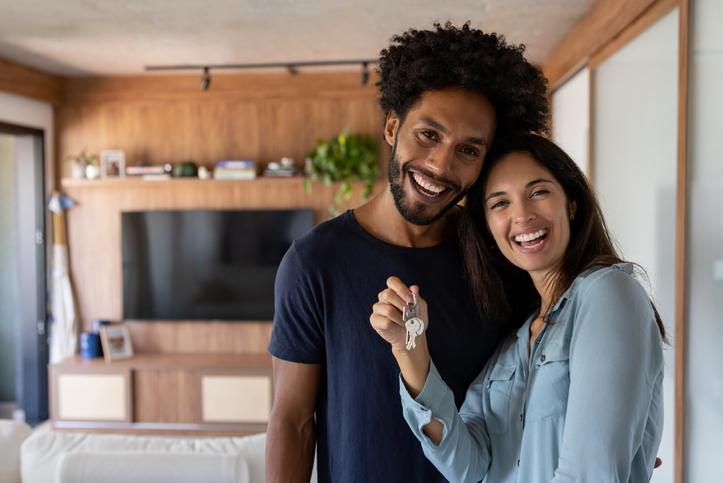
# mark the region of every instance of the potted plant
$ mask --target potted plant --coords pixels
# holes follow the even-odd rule
[[[378,143],[370,137],[356,134],[352,135],[346,129],[328,141],[317,140],[315,149],[307,154],[305,187],[308,193],[311,188],[310,180],[322,182],[327,185],[339,182],[334,191],[334,201],[328,208],[333,217],[339,214],[339,209],[345,200],[349,200],[353,193],[352,181],[361,181],[366,184],[362,196],[366,200],[372,192],[380,173],[377,158]]]

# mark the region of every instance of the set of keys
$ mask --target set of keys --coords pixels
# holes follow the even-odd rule
[[[416,296],[412,291],[413,302],[406,304],[403,310],[403,319],[406,331],[406,349],[409,350],[416,348],[416,338],[424,333],[425,325],[421,318],[418,317],[418,310]]]

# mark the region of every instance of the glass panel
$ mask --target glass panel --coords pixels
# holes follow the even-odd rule
[[[712,483],[721,481],[720,459],[723,454],[723,358],[723,204],[723,129],[720,118],[723,107],[723,93],[720,88],[723,78],[723,3],[718,0],[698,0],[692,3],[691,49],[689,115],[689,201],[687,289],[687,334],[686,401],[687,443],[686,482]]]
[[[17,300],[16,260],[15,256],[16,230],[15,215],[16,211],[15,194],[14,145],[14,136],[4,134],[0,134],[0,402],[15,402],[15,352],[16,338],[15,333],[16,315],[18,311]],[[0,407],[0,417],[10,417],[6,410],[11,408]]]
[[[594,72],[593,137],[593,179],[607,222],[624,258],[639,263],[647,272],[649,283],[648,289],[665,323],[669,338],[674,344],[665,350],[665,381],[664,385],[665,427],[659,455],[664,461],[663,466],[654,472],[652,482],[673,482],[674,442],[674,362],[675,234],[676,206],[678,63],[678,13],[676,9],[650,27],[601,64]]]

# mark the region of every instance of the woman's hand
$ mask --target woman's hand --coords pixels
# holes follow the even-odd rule
[[[419,287],[415,285],[408,287],[397,277],[393,276],[387,279],[387,288],[379,293],[378,302],[374,304],[370,322],[375,331],[392,346],[392,352],[398,363],[404,380],[411,395],[415,398],[423,388],[429,369],[430,361],[425,332],[416,338],[416,349],[406,350],[406,330],[402,317],[404,306],[408,303],[412,303],[416,296],[417,306],[417,317],[423,321],[426,329],[428,325],[428,316],[427,303],[419,294]]]

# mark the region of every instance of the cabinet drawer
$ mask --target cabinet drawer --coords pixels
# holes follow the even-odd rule
[[[126,376],[122,374],[59,374],[57,381],[58,419],[67,420],[121,421],[129,421],[129,409],[128,405],[129,393],[128,381]]]
[[[202,374],[201,379],[201,421],[207,423],[264,423],[268,421],[271,407],[272,385],[270,376],[262,375],[222,375]]]

